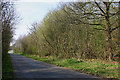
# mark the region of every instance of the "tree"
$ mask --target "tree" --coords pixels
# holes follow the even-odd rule
[[[118,27],[119,25],[118,32],[118,56],[119,54],[118,58],[120,58],[120,0],[119,3],[119,9],[118,22]]]
[[[2,17],[1,13],[2,9],[1,2],[0,0],[0,53],[3,53],[2,52]],[[1,55],[2,55],[3,54],[1,54]]]
[[[93,26],[94,28],[95,29],[104,31],[107,37],[106,39],[107,47],[109,48],[107,48],[109,55],[109,60],[113,59],[112,39],[112,32],[116,30],[118,27],[119,26],[115,27],[114,28],[114,24],[112,20],[110,20],[114,18],[114,19],[116,18],[112,17],[118,15],[118,11],[113,12],[113,9],[118,7],[115,4],[117,3],[114,3],[108,0],[107,2],[97,2],[91,3],[93,2],[79,3],[80,2],[76,3],[71,3],[66,6],[64,10],[70,17],[73,15],[74,15],[74,18],[71,19],[74,21],[72,21],[75,25],[75,22],[78,26],[78,24],[82,24],[95,25]],[[79,16],[79,20],[78,18]]]
[[[2,27],[2,45],[3,43],[2,48],[2,54],[3,58],[2,59],[4,60],[6,58],[9,47],[10,42],[12,38],[13,31],[14,27],[13,27],[15,24],[16,17],[15,12],[15,10],[12,2],[1,2],[2,10],[1,8],[1,13],[2,17],[1,15]]]
[[[107,59],[111,60],[116,54],[117,47],[116,43],[118,38],[116,34],[118,27],[118,3],[108,2],[98,2],[90,3],[92,2],[83,3],[85,2],[81,3],[77,2],[78,3],[70,3],[64,4],[58,9],[48,13],[41,23],[35,24],[33,24],[30,32],[32,32],[24,38],[20,39],[23,41],[21,43],[27,45],[22,47],[24,47],[26,51],[24,52],[27,54],[32,54],[38,56],[50,56],[60,58],[72,58],[93,59],[91,58],[100,59]],[[106,37],[107,39],[107,46],[106,43]],[[106,52],[109,51],[108,53]]]

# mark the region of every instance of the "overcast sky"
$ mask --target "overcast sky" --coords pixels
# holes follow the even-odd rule
[[[71,1],[72,2],[77,0],[15,0],[14,4],[15,3],[16,14],[21,17],[19,18],[22,20],[18,21],[19,23],[15,25],[15,29],[16,28],[14,37],[13,37],[15,40],[19,38],[20,35],[24,35],[28,34],[29,29],[27,28],[32,26],[30,25],[35,22],[41,22],[48,12],[53,10],[57,8],[58,8],[58,4],[60,4],[62,2],[69,2]]]
[[[56,2],[15,2],[16,14],[21,17],[19,18],[22,20],[18,21],[19,23],[15,25],[16,29],[15,32],[14,39],[16,39],[21,35],[26,35],[27,34],[29,30],[28,27],[31,27],[31,24],[35,22],[41,22],[47,13],[52,10],[57,8],[57,5],[60,3]]]

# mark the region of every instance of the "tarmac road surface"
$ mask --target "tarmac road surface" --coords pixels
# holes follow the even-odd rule
[[[17,54],[9,54],[11,55],[11,59],[13,68],[13,74],[14,78],[96,78],[96,77],[82,73],[68,69],[67,69],[60,67],[50,64],[40,61],[34,60],[30,58]]]

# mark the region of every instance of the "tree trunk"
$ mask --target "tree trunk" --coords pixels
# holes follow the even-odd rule
[[[112,40],[111,31],[111,27],[109,19],[109,10],[110,6],[109,2],[107,2],[106,7],[106,12],[105,16],[106,24],[106,28],[107,32],[106,30],[107,40],[107,45],[109,57],[108,59],[111,61],[113,58],[112,44]]]
[[[118,24],[119,28],[118,26],[118,56],[119,54],[120,55],[120,1],[119,2],[119,10],[118,21],[119,21]],[[119,58],[118,62],[120,60],[120,56],[119,57]]]
[[[118,30],[118,54],[119,55],[118,60],[120,65],[120,0],[119,2],[119,9],[118,22],[118,27],[119,25]],[[118,66],[118,72],[120,76],[120,66]]]
[[[107,32],[107,45],[109,56],[109,60],[113,59],[113,55],[112,46],[112,39],[111,34],[108,30]]]

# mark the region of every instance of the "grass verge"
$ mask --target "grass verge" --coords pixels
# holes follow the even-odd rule
[[[29,57],[36,60],[42,61],[47,63],[54,64],[58,66],[59,66],[72,69],[78,71],[83,72],[89,74],[91,74],[98,77],[105,78],[120,78],[118,71],[118,64],[119,66],[118,62],[113,62],[112,60],[112,62],[97,60],[98,59],[94,60],[96,59],[91,59],[81,60],[83,59],[79,60],[74,58],[70,59],[58,59],[50,57],[37,57],[33,55],[29,55],[20,53],[17,53],[24,56]]]
[[[2,80],[5,79],[9,79],[9,80],[13,78],[13,71],[11,62],[10,55],[8,53],[7,57],[8,58],[3,61],[2,62]]]

